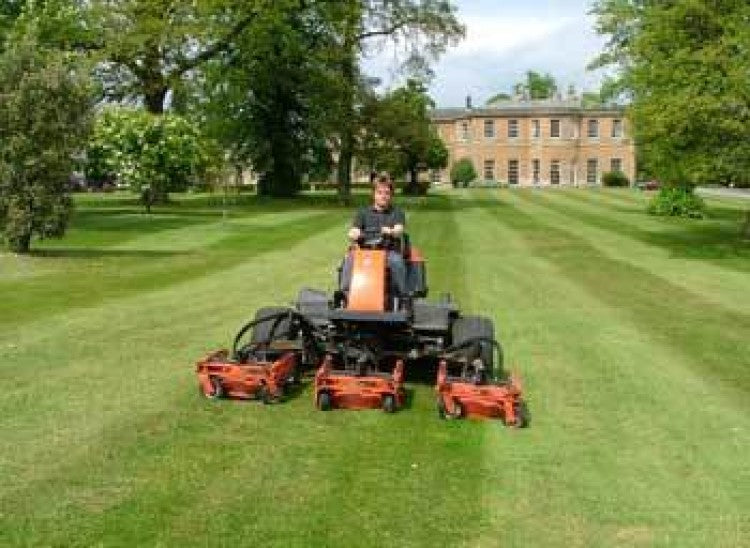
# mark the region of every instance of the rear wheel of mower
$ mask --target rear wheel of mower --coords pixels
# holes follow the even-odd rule
[[[326,391],[323,391],[318,394],[317,399],[317,404],[318,408],[322,411],[329,411],[332,407],[332,398],[330,393]]]
[[[382,398],[382,408],[384,412],[389,413],[395,413],[397,405],[396,404],[396,397],[392,394],[385,394]]]
[[[492,320],[488,318],[480,316],[465,316],[455,320],[451,328],[452,344],[454,346],[478,337],[495,340],[494,325]],[[486,368],[487,377],[493,377],[494,369],[502,370],[503,364],[503,357],[502,348],[498,342],[498,355],[496,361],[494,350],[491,344],[484,342],[479,344],[476,350],[470,348],[467,357],[470,360],[480,357]]]

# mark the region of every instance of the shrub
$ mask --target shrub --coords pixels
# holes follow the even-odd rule
[[[622,171],[611,171],[603,174],[602,177],[602,182],[603,186],[608,187],[627,187],[631,184],[628,178]]]
[[[698,196],[694,192],[693,187],[674,186],[662,187],[659,192],[652,198],[647,207],[647,212],[652,215],[669,216],[676,216],[692,218],[704,218],[706,214],[706,209],[705,202]]]
[[[466,187],[477,178],[477,174],[471,159],[467,158],[462,158],[454,164],[451,170],[451,181],[454,187]]]

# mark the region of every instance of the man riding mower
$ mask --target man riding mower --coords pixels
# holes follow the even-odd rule
[[[433,381],[440,370],[438,391],[444,404],[444,416],[482,416],[481,405],[489,411],[483,415],[501,417],[508,423],[517,423],[521,389],[517,382],[494,381],[502,375],[502,356],[495,338],[493,321],[487,317],[463,314],[449,294],[436,301],[428,301],[424,258],[417,248],[409,244],[403,212],[391,204],[392,186],[388,180],[376,183],[372,205],[358,211],[348,235],[352,242],[339,273],[339,286],[332,296],[324,290],[302,288],[293,309],[262,309],[258,313],[271,310],[285,318],[284,329],[268,331],[246,350],[249,358],[235,348],[234,359],[229,359],[228,353],[215,355],[199,364],[199,377],[205,395],[266,394],[259,387],[283,386],[301,370],[315,368],[314,395],[316,406],[322,410],[337,408],[380,408],[391,413],[404,405],[405,400],[404,381],[409,378]],[[470,364],[482,372],[481,376],[469,377],[447,371],[455,364]],[[253,364],[264,367],[262,375],[235,369]],[[285,352],[293,353],[296,359],[294,366],[285,365]],[[503,394],[489,388],[501,385],[507,388]],[[236,383],[244,372],[247,382],[241,386]],[[214,390],[213,377],[224,382]],[[497,403],[511,405],[498,412]],[[488,396],[496,403],[476,400]],[[279,374],[278,382],[272,371],[274,366]]]

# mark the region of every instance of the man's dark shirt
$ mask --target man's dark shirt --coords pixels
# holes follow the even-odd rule
[[[352,222],[352,226],[360,229],[368,236],[380,235],[382,227],[392,227],[398,224],[405,226],[405,215],[403,211],[392,205],[386,209],[381,211],[372,206],[363,207],[358,210]]]

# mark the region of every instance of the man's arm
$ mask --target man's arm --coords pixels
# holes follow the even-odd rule
[[[353,219],[351,227],[348,232],[349,239],[353,240],[357,240],[361,237],[364,226],[364,215],[362,210],[358,209]]]
[[[395,213],[393,221],[394,221],[393,226],[389,227],[383,227],[383,234],[398,238],[402,236],[404,232],[405,222],[405,216],[403,212],[399,208]]]

